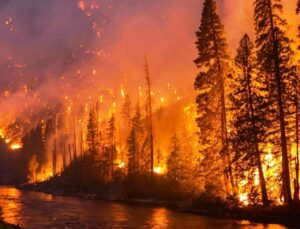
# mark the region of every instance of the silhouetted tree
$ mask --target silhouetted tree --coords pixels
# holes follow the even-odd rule
[[[107,160],[109,171],[109,176],[111,177],[113,176],[114,168],[114,162],[116,158],[116,152],[117,154],[116,145],[116,133],[115,120],[115,116],[116,115],[112,114],[108,122],[107,135],[106,133],[107,139],[107,150],[108,155],[107,156]]]
[[[97,136],[97,131],[96,124],[97,120],[96,119],[96,115],[94,109],[92,108],[89,113],[88,121],[87,126],[87,140],[88,150],[89,152],[94,154],[97,153],[97,144],[96,146],[97,140],[96,141]]]
[[[137,103],[134,116],[131,121],[132,122],[131,127],[132,125],[131,130],[127,141],[128,145],[128,174],[129,176],[133,176],[137,175],[140,171],[141,149],[142,147],[141,142],[141,138],[143,138],[143,126],[142,124],[140,107],[139,103]]]
[[[259,178],[263,205],[269,205],[267,190],[261,159],[261,144],[265,142],[267,128],[270,126],[267,116],[269,112],[268,109],[268,104],[263,96],[264,92],[256,72],[255,67],[257,63],[253,44],[247,34],[245,34],[240,43],[235,60],[236,65],[240,72],[233,78],[233,82],[231,84],[232,92],[230,95],[232,106],[231,110],[233,115],[232,121],[232,125],[234,129],[232,135],[232,140],[234,147],[236,160],[242,160],[242,163],[239,167],[245,171],[237,171],[243,173],[248,172],[253,167],[257,169],[259,173]]]
[[[126,94],[123,105],[122,110],[122,117],[126,126],[130,126],[132,112],[132,108],[131,99],[129,95],[130,94]]]
[[[198,115],[196,119],[199,129],[200,142],[204,149],[202,151],[206,159],[209,159],[218,150],[225,164],[224,169],[226,177],[228,177],[233,187],[233,181],[231,165],[228,149],[227,124],[226,115],[225,91],[226,71],[229,58],[227,40],[226,42],[224,27],[217,13],[217,4],[215,0],[206,0],[203,7],[201,23],[199,29],[196,33],[197,37],[197,42],[198,56],[195,62],[200,72],[196,78],[194,86],[198,93],[196,100],[197,106],[197,111]],[[214,170],[214,166],[209,166],[210,168]],[[219,167],[217,164],[215,168]]]
[[[153,129],[152,110],[152,105],[151,86],[152,88],[150,76],[148,63],[146,59],[145,61],[145,71],[146,75],[147,91],[147,106],[148,122],[148,126],[149,130],[148,130],[150,149],[150,170],[151,176],[153,179],[154,165],[154,144]]]
[[[298,14],[300,14],[300,0],[298,0],[296,12]],[[299,22],[298,30],[299,32],[298,36],[300,39],[300,24]],[[300,50],[300,45],[299,43],[298,49]]]
[[[284,28],[286,24],[285,20],[281,17],[282,7],[281,0],[255,0],[254,7],[255,5],[255,15],[256,45],[258,49],[258,61],[260,73],[265,75],[268,86],[270,101],[276,111],[273,114],[273,121],[279,123],[278,131],[279,135],[279,139],[282,157],[282,175],[284,203],[290,204],[292,199],[291,195],[290,178],[288,152],[288,147],[286,129],[287,124],[286,121],[286,106],[285,99],[287,95],[286,86],[287,81],[289,80],[290,74],[291,57],[292,57],[289,38],[286,36]]]
[[[180,175],[182,172],[179,165],[180,161],[180,145],[179,140],[176,135],[174,135],[171,140],[170,149],[170,153],[167,162],[167,174],[169,179],[173,181],[177,181],[180,179]]]

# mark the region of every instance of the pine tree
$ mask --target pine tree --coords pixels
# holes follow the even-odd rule
[[[147,102],[148,120],[149,131],[149,135],[150,153],[150,168],[151,178],[153,178],[154,170],[154,142],[153,129],[152,110],[152,105],[151,86],[152,88],[150,76],[148,63],[146,58],[145,63],[146,82],[147,84],[147,97],[148,95]]]
[[[295,149],[295,154],[293,158],[295,162],[295,168],[294,191],[294,199],[299,201],[299,125],[300,109],[299,105],[300,97],[300,88],[299,67],[292,65],[289,77],[289,81],[287,83],[286,90],[288,91],[288,95],[286,101],[287,113],[286,117],[288,122],[287,129],[287,135],[289,142],[289,148]]]
[[[91,109],[89,115],[87,127],[87,140],[88,150],[89,152],[94,154],[97,153],[96,137],[97,137],[96,119],[96,115],[94,109]]]
[[[167,159],[167,173],[168,179],[172,182],[176,184],[180,184],[184,192],[190,192],[194,191],[197,185],[195,182],[196,163],[194,163],[196,158],[194,157],[195,155],[193,147],[192,135],[187,132],[184,127],[180,134],[180,138],[177,137],[175,133],[171,139],[170,146],[170,151],[169,155]]]
[[[296,12],[298,14],[300,14],[300,0],[298,0]],[[300,37],[300,23],[298,27],[299,33],[299,39]],[[298,49],[300,49],[300,45],[299,44]]]
[[[296,72],[295,70],[293,79],[291,82],[292,85],[292,89],[291,104],[290,108],[292,109],[291,113],[292,113],[293,120],[293,124],[291,128],[290,133],[294,133],[293,139],[296,151],[295,154],[295,170],[294,191],[294,198],[295,200],[299,200],[299,127],[300,109],[299,105],[300,97],[300,84],[298,76],[300,71]]]
[[[45,146],[48,147],[52,144],[53,146],[53,138],[55,138],[55,127],[53,122],[52,119],[49,119],[46,124],[45,131]],[[56,173],[56,165],[57,164],[53,163],[56,159],[54,154],[52,154],[52,171],[54,176]],[[49,155],[47,153],[47,161],[50,161]],[[56,149],[53,149],[53,153],[54,151]]]
[[[45,143],[44,127],[44,123],[43,122],[39,122],[41,123],[38,123],[35,129],[33,137],[34,139],[34,146],[35,150],[34,151],[36,155],[36,159],[39,166],[38,167],[37,171],[40,172],[41,172],[44,165],[46,164],[47,160],[46,150]]]
[[[197,37],[197,42],[198,56],[195,62],[200,71],[195,81],[195,88],[198,92],[198,95],[196,99],[198,116],[196,120],[199,128],[200,136],[200,143],[204,148],[203,152],[207,158],[218,150],[225,165],[224,169],[226,177],[230,177],[229,178],[233,187],[233,180],[230,159],[228,149],[227,124],[226,116],[225,95],[225,86],[227,65],[229,60],[228,47],[223,26],[217,12],[217,4],[215,0],[206,0],[204,3],[200,28],[196,33]]]
[[[107,159],[109,171],[109,176],[111,177],[113,176],[114,168],[114,162],[116,158],[116,152],[117,154],[116,145],[116,141],[115,137],[116,133],[115,121],[115,117],[114,114],[112,114],[108,122],[107,135],[107,141],[108,157]]]
[[[134,176],[138,175],[141,171],[140,172],[141,156],[141,148],[142,148],[141,144],[141,140],[143,137],[143,131],[144,129],[142,124],[142,120],[139,102],[138,102],[135,109],[135,113],[134,116],[131,121],[131,129],[130,134],[127,141],[128,145],[128,175],[130,176]]]
[[[172,181],[178,181],[180,180],[180,176],[182,172],[179,165],[180,159],[180,144],[179,140],[176,135],[174,135],[171,140],[170,149],[170,153],[167,162],[167,171],[168,178]]]
[[[266,75],[266,82],[268,85],[269,95],[270,101],[275,111],[273,118],[274,123],[278,122],[278,130],[282,159],[282,175],[284,203],[290,204],[292,199],[291,195],[290,178],[288,152],[288,146],[286,130],[287,126],[286,119],[286,109],[285,98],[288,96],[286,90],[286,82],[289,81],[290,73],[290,60],[291,56],[290,41],[285,33],[285,29],[286,21],[281,17],[282,5],[281,0],[256,0],[254,4],[255,8],[255,15],[256,45],[258,49],[258,60],[260,71],[260,73]]]
[[[265,142],[266,134],[265,134],[268,127],[268,121],[267,117],[268,111],[268,107],[264,97],[260,94],[263,94],[263,88],[259,87],[260,83],[255,71],[256,61],[254,49],[254,46],[247,34],[245,34],[240,43],[235,60],[236,65],[241,73],[236,75],[231,85],[232,91],[230,98],[232,105],[232,114],[233,112],[232,126],[234,127],[232,140],[236,154],[235,157],[238,160],[243,160],[241,166],[244,170],[248,170],[254,167],[258,170],[262,199],[264,205],[268,205],[269,202],[264,174],[262,166],[261,155],[261,144]],[[246,171],[242,171],[243,174]]]
[[[26,133],[24,137],[23,135],[22,142],[23,147],[22,149],[20,159],[20,169],[21,181],[26,182],[28,179],[29,163],[32,152],[32,144],[30,141],[30,133]]]
[[[123,105],[122,110],[122,117],[126,126],[129,126],[130,124],[132,112],[131,105],[131,100],[129,94],[126,94]]]

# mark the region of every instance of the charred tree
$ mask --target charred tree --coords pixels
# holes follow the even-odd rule
[[[148,114],[149,135],[150,147],[150,170],[151,176],[153,179],[154,169],[154,144],[153,133],[153,129],[152,110],[152,105],[151,86],[151,81],[150,77],[149,68],[147,60],[145,60],[145,70],[146,76],[147,90],[148,96],[147,100],[148,104],[147,108]]]
[[[114,114],[112,114],[108,122],[107,133],[107,145],[108,155],[107,161],[109,173],[109,175],[112,179],[113,176],[114,170],[114,163],[116,156],[117,151],[116,148],[116,142],[115,138],[116,134],[115,117]]]
[[[140,168],[141,148],[142,148],[141,143],[141,138],[143,138],[143,133],[144,127],[143,129],[140,107],[139,103],[137,103],[135,110],[134,116],[131,121],[131,130],[127,141],[128,147],[128,174],[130,177],[134,177],[140,173]]]
[[[96,147],[97,141],[97,130],[96,119],[96,115],[94,110],[93,107],[90,111],[87,126],[87,139],[88,151],[93,154],[96,154],[97,152],[97,145]]]

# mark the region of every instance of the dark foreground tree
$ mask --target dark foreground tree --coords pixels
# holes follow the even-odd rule
[[[107,157],[107,161],[108,169],[109,173],[108,173],[110,178],[112,178],[114,171],[114,162],[116,158],[117,151],[116,146],[116,131],[115,120],[115,116],[116,115],[112,114],[108,122],[107,133],[106,132],[107,140],[107,153],[108,153]]]
[[[255,8],[255,17],[256,43],[258,50],[258,60],[260,71],[260,73],[265,75],[269,93],[270,102],[275,111],[273,114],[273,119],[274,123],[278,123],[278,127],[276,131],[278,132],[278,141],[280,146],[282,159],[282,191],[285,203],[290,204],[292,200],[291,195],[290,179],[289,164],[288,151],[287,132],[286,105],[285,100],[288,96],[286,89],[286,85],[289,80],[291,69],[290,70],[291,56],[290,41],[286,35],[284,28],[286,24],[285,20],[281,17],[282,7],[281,0],[256,0],[254,4]]]
[[[230,96],[232,107],[233,116],[232,120],[233,132],[232,140],[234,147],[236,160],[240,160],[242,157],[242,163],[239,167],[243,169],[242,173],[249,171],[249,169],[253,168],[258,170],[263,205],[267,205],[269,204],[265,178],[264,175],[261,158],[261,144],[265,141],[266,135],[266,131],[269,125],[267,117],[268,113],[267,104],[262,94],[263,88],[260,87],[259,76],[257,76],[255,71],[256,61],[254,49],[254,46],[247,34],[245,34],[240,43],[235,60],[236,65],[239,73],[233,78],[232,86],[233,90]]]
[[[297,10],[296,11],[298,15],[300,12],[300,0],[298,0],[297,6]],[[300,23],[298,27],[299,33],[299,39],[300,37]],[[300,50],[300,45],[298,47]]]
[[[217,4],[215,0],[206,0],[204,3],[200,28],[196,33],[197,37],[197,42],[198,56],[195,62],[200,71],[195,81],[195,89],[199,93],[196,99],[198,116],[196,120],[200,131],[200,142],[203,147],[202,153],[204,154],[207,159],[217,152],[222,158],[226,177],[230,180],[232,187],[233,185],[233,179],[230,158],[228,150],[227,122],[226,117],[225,94],[226,64],[229,60],[228,47],[225,35],[224,27],[217,13]],[[213,169],[212,165],[210,168]]]
[[[180,144],[179,140],[176,135],[174,135],[171,140],[170,149],[170,154],[167,161],[167,166],[168,174],[167,172],[168,178],[172,181],[179,181],[180,179],[180,175],[182,172],[180,168],[180,148]]]
[[[131,121],[131,130],[127,141],[128,145],[128,174],[130,177],[134,177],[140,173],[141,171],[140,165],[141,163],[141,152],[142,144],[141,140],[143,137],[143,129],[142,120],[139,103],[137,103],[134,116]]]
[[[87,139],[88,151],[91,153],[96,153],[97,151],[97,135],[96,118],[96,114],[93,108],[90,111],[88,120],[87,129]]]
[[[148,133],[149,137],[150,153],[150,168],[151,178],[153,178],[154,172],[154,142],[153,129],[152,110],[152,95],[151,97],[152,90],[152,86],[150,76],[149,68],[148,63],[146,58],[145,63],[145,68],[147,88],[147,105],[148,123]]]

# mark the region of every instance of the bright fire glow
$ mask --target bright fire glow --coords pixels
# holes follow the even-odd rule
[[[18,143],[14,143],[10,145],[10,148],[13,150],[17,150],[22,148],[22,145]]]
[[[246,193],[242,193],[239,195],[239,199],[242,204],[246,206],[249,205],[248,194]]]
[[[122,169],[125,168],[125,163],[121,161],[118,163],[118,168]]]
[[[153,171],[155,172],[153,173],[159,174],[163,174],[164,172],[163,168],[159,166],[155,167]]]

